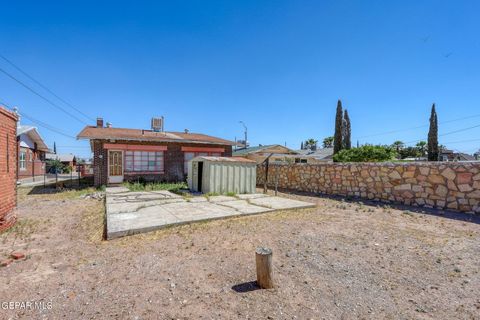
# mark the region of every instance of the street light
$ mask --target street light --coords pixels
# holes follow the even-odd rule
[[[246,125],[243,121],[239,121],[240,124],[242,124],[245,130],[244,133],[245,139],[244,144],[245,142],[245,150],[247,147],[247,132],[248,130]]]

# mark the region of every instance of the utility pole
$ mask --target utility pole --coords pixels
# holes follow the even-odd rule
[[[243,121],[239,121],[239,124],[240,122],[243,126],[245,131],[244,130],[245,144],[245,150],[247,147],[247,131],[248,131],[247,127]]]

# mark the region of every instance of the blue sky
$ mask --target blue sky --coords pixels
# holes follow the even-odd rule
[[[480,147],[480,137],[480,127],[455,133],[449,132],[480,125],[480,41],[478,36],[480,3],[475,1],[204,1],[106,2],[2,1],[2,18],[0,22],[0,53],[64,99],[91,117],[102,116],[116,127],[148,128],[151,116],[164,115],[166,130],[200,132],[231,139],[244,137],[240,119],[247,124],[252,145],[276,143],[298,148],[302,140],[312,137],[321,140],[333,133],[336,100],[340,98],[351,116],[353,142],[391,144],[395,139],[408,142],[426,138],[427,127],[405,130],[427,124],[432,102],[436,103],[440,126],[440,142],[454,149],[471,153]],[[74,136],[83,128],[84,124],[59,111],[0,72],[0,100],[39,120]],[[71,152],[81,156],[89,156],[88,142],[63,137],[39,126],[50,147],[55,140],[60,152]],[[0,58],[0,67],[78,117],[82,116],[50,95]],[[397,130],[404,130],[391,134],[377,134]],[[23,123],[32,123],[24,118]]]

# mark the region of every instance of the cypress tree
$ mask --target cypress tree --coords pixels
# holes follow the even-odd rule
[[[301,145],[301,150],[304,150],[304,144],[302,140]]]
[[[348,113],[348,112],[345,108],[344,115],[344,126],[343,144],[345,149],[351,149],[351,128],[350,119]]]
[[[53,153],[56,154],[57,153],[56,148],[56,144],[54,141],[54,143],[53,150],[54,148]]]
[[[430,125],[428,135],[428,160],[431,161],[438,161],[439,157],[438,134],[438,121],[436,112],[435,108],[435,104],[432,105],[430,120]]]
[[[343,147],[342,136],[343,115],[342,106],[341,100],[338,100],[336,112],[335,124],[334,143],[334,154],[338,153],[342,148]]]

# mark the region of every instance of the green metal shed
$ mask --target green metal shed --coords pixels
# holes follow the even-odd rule
[[[190,190],[197,192],[210,193],[216,193],[223,194],[232,192],[237,194],[252,193],[256,193],[256,162],[242,157],[225,157],[199,156],[188,162],[188,183]]]

